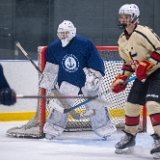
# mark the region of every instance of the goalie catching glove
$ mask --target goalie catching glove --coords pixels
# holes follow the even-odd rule
[[[125,75],[118,74],[118,75],[114,81],[113,82],[111,86],[112,92],[117,93],[121,92],[122,91],[126,88],[127,84],[123,84],[123,82],[124,82],[129,78],[127,77],[129,76]]]
[[[149,62],[150,61],[144,60],[140,62],[138,67],[136,71],[136,75],[139,80],[142,80],[147,78],[148,76],[148,74],[146,72],[154,66]]]
[[[95,70],[91,68],[86,68],[86,67],[83,69],[86,76],[85,88],[89,91],[96,91],[99,87],[101,84],[101,80],[102,82],[103,77],[100,72]]]

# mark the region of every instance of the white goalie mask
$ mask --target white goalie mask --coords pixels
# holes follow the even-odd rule
[[[132,16],[131,17],[131,23],[135,22],[138,23],[139,23],[140,10],[139,9],[137,5],[133,4],[126,4],[122,6],[121,7],[119,10],[119,16],[124,14]],[[124,27],[125,29],[125,24],[121,24],[120,22],[120,20],[118,25],[121,29],[122,28]]]
[[[59,25],[57,32],[57,34],[60,39],[62,43],[62,47],[63,47],[67,46],[72,38],[75,37],[76,33],[76,29],[71,21],[65,20]]]

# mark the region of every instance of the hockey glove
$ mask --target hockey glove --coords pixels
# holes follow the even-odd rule
[[[15,103],[16,103],[16,94],[12,89],[8,88],[3,88],[5,89],[0,90],[0,103],[4,105],[9,105],[7,106],[12,105]]]
[[[83,69],[86,76],[85,88],[89,91],[96,91],[99,87],[101,84],[103,78],[100,72],[95,70],[91,68],[86,68],[86,67]]]
[[[147,78],[148,76],[146,72],[154,66],[149,62],[145,60],[144,60],[140,62],[138,67],[136,71],[136,75],[139,80],[142,80]]]
[[[128,78],[128,76],[119,74],[113,82],[111,86],[112,92],[117,93],[121,92],[122,91],[126,88],[127,84],[123,84],[123,82],[125,82]]]

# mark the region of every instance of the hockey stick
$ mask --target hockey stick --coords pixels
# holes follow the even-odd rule
[[[42,72],[33,61],[29,56],[27,53],[20,44],[21,43],[17,42],[16,45],[22,52],[25,56],[25,58],[26,56],[29,61],[30,61],[40,74],[42,74]]]
[[[18,99],[68,99],[66,98],[73,99],[78,99],[83,98],[81,99],[86,99],[93,100],[91,99],[95,100],[95,97],[91,96],[93,97],[89,96],[81,96],[83,97],[77,96],[68,96],[70,95],[66,96],[52,96],[46,95],[48,96],[34,95],[25,95],[17,94],[16,97]],[[99,102],[97,103],[105,106],[112,105],[110,104],[112,103],[101,100],[96,99],[96,101]]]
[[[69,96],[71,95],[63,96],[56,96],[52,95],[54,96],[50,95],[45,95],[47,96],[43,95],[45,96],[37,95],[29,95],[17,94],[16,98],[20,99],[24,99],[22,98],[26,99],[30,98],[28,99],[53,99],[51,98],[58,99],[68,99],[66,98],[73,99],[83,98],[86,99],[91,99],[91,100],[95,98],[92,96],[81,96],[83,97],[77,96]],[[100,101],[101,103],[101,100]]]

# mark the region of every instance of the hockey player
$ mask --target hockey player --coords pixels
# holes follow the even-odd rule
[[[123,61],[122,69],[113,82],[111,86],[113,92],[118,93],[122,91],[126,88],[126,85],[120,85],[125,81],[135,72],[137,78],[134,82],[127,99],[125,106],[125,131],[124,129],[125,136],[115,145],[116,153],[123,153],[123,149],[129,148],[135,146],[136,142],[135,141],[136,135],[138,131],[138,126],[140,119],[140,111],[142,107],[146,104],[146,105],[154,131],[153,137],[155,146],[150,151],[154,158],[160,158],[160,88],[160,40],[158,36],[149,28],[145,26],[139,25],[139,21],[140,11],[137,5],[133,4],[124,4],[119,10],[119,27],[124,29],[124,32],[119,36],[118,43],[119,53]]]
[[[41,88],[45,88],[50,91],[58,82],[59,90],[62,95],[69,95],[76,96],[83,93],[85,97],[86,96],[93,96],[97,95],[100,91],[101,87],[100,87],[102,79],[105,74],[104,72],[105,70],[104,64],[96,48],[90,40],[81,36],[76,36],[76,29],[71,21],[65,20],[59,25],[57,33],[59,39],[54,41],[55,42],[50,43],[46,49],[46,65],[39,83]],[[106,137],[116,130],[114,126],[112,125],[108,109],[102,106],[98,106],[93,102],[86,104],[86,110],[96,109],[95,114],[90,118],[91,122],[92,128],[97,135],[104,138]],[[68,119],[69,114],[62,114],[55,110],[52,110],[47,121],[44,126],[44,131],[46,138],[51,139],[55,137],[60,136],[63,132],[66,126]],[[66,99],[67,103],[71,106],[73,106],[75,101],[74,99]],[[55,100],[59,105],[63,107],[59,100]]]
[[[0,104],[6,105],[8,106],[13,105],[16,101],[16,94],[10,87],[3,73],[3,68],[1,64],[0,65]]]

